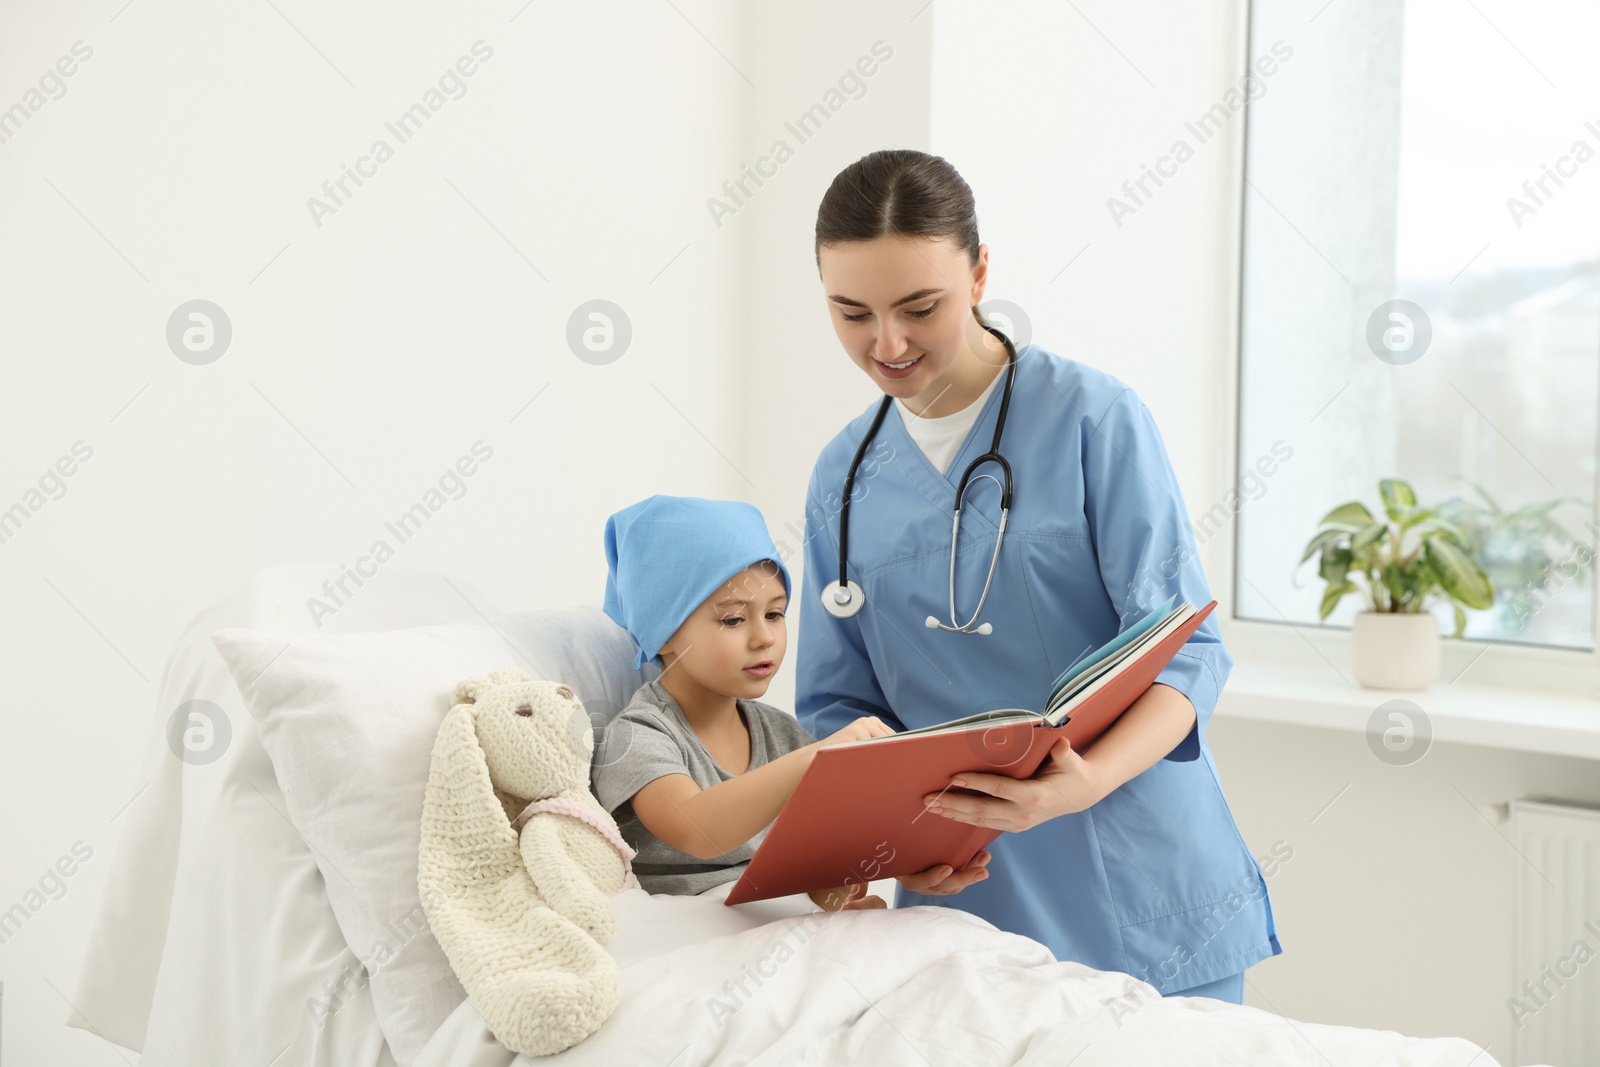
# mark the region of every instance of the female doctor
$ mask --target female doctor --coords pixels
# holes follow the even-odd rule
[[[798,721],[817,737],[868,714],[902,731],[997,707],[1039,709],[1056,675],[1174,594],[1200,608],[1211,601],[1176,480],[1153,418],[1132,388],[1107,372],[1028,344],[1017,351],[977,313],[986,285],[988,248],[979,243],[972,191],[945,159],[898,149],[868,154],[837,175],[819,206],[814,247],[831,321],[845,352],[884,395],[823,447],[808,486],[796,697]],[[1149,688],[1093,747],[1080,754],[1060,739],[1033,779],[967,772],[924,800],[933,816],[1006,831],[961,872],[942,867],[902,879],[898,904],[958,907],[1047,945],[1057,958],[1135,975],[1164,993],[1241,1001],[1245,968],[1281,951],[1259,866],[1234,826],[1206,740],[1206,727],[1233,662],[1208,617]]]

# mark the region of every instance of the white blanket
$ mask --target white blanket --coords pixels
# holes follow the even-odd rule
[[[696,897],[653,896],[633,889],[617,897],[621,929],[612,949],[622,967],[622,1004],[604,1026],[578,1046],[540,1061],[512,1055],[494,1040],[469,1002],[462,1004],[426,1046],[416,1067],[567,1067],[621,1064],[929,1064],[935,1067],[1014,1064],[1085,1067],[1155,1064],[1391,1067],[1495,1067],[1495,1061],[1463,1039],[1409,1039],[1398,1034],[1295,1022],[1261,1010],[1198,998],[1163,998],[1137,978],[1055,960],[1046,947],[954,909],[925,907],[818,914],[803,896],[732,908],[722,905],[730,883]]]

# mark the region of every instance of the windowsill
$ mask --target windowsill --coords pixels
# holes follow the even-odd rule
[[[1363,733],[1374,710],[1387,700],[1407,699],[1426,713],[1434,740],[1511,750],[1600,760],[1600,701],[1547,692],[1438,683],[1423,691],[1371,690],[1346,682],[1327,670],[1318,671],[1236,662],[1218,702],[1215,714],[1222,717]]]

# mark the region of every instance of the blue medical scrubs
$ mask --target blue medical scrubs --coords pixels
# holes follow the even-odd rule
[[[1014,498],[990,593],[980,619],[994,626],[990,635],[952,633],[924,627],[930,614],[947,623],[951,516],[961,472],[990,444],[1004,386],[994,389],[947,473],[941,475],[910,437],[897,410],[888,413],[860,468],[850,515],[849,574],[864,590],[867,605],[852,618],[836,619],[821,609],[820,589],[838,576],[839,505],[846,469],[880,402],[876,401],[823,448],[808,489],[804,586],[800,601],[796,710],[801,725],[823,738],[862,715],[877,715],[896,730],[925,726],[983,710],[1012,707],[1039,710],[1054,678],[1080,656],[1108,640],[1174,594],[1200,608],[1212,600],[1178,485],[1155,422],[1135,391],[1110,374],[1031,345],[1022,348],[1001,451],[1013,466]],[[1262,872],[1235,827],[1206,738],[1207,726],[1232,664],[1212,615],[1156,679],[1186,695],[1196,710],[1197,724],[1175,750],[1090,808],[993,841],[989,877],[952,896],[898,891],[897,904],[960,908],[1048,946],[1058,958],[1135,975],[1167,995],[1227,979],[1280,950]],[[964,507],[956,577],[957,620],[965,623],[981,594],[999,519],[999,486],[975,475]]]

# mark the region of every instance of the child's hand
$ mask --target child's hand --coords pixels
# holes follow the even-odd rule
[[[895,732],[875,716],[865,716],[856,719],[845,727],[817,743],[817,747],[827,747],[839,744],[873,737],[890,736]]]
[[[813,891],[808,894],[811,900],[826,911],[879,909],[887,908],[887,904],[882,898],[875,895],[865,895],[868,887],[865,883],[852,883],[852,884],[831,889]]]

